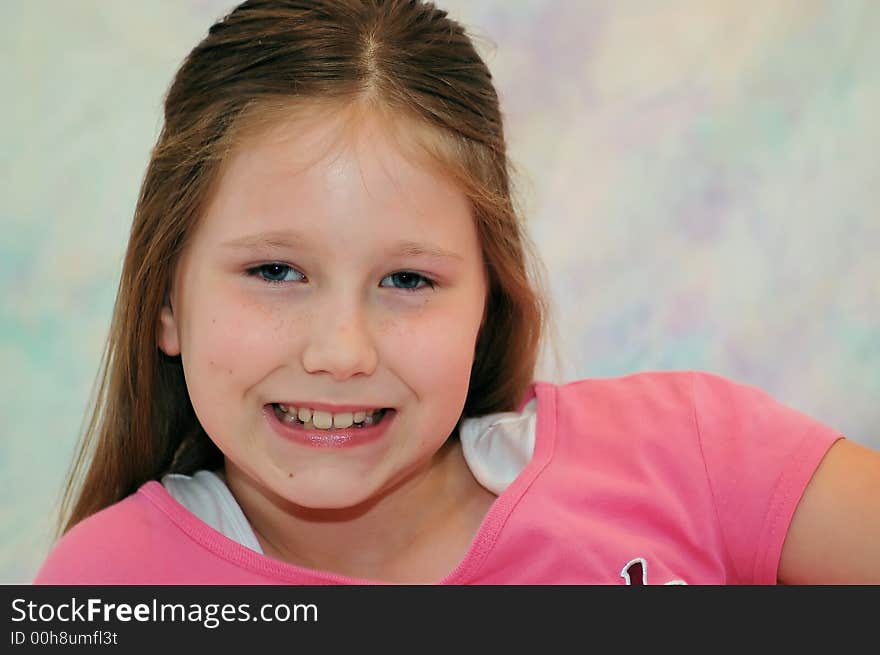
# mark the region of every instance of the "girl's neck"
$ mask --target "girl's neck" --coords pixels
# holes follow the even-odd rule
[[[367,507],[348,510],[315,510],[287,507],[271,500],[246,476],[227,463],[226,482],[249,521],[266,555],[296,565],[357,578],[400,583],[427,583],[439,581],[452,571],[465,555],[495,497],[475,480],[464,459],[459,440],[451,440],[436,455],[423,472],[402,483],[393,491]]]

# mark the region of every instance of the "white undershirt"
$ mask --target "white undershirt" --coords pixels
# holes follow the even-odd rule
[[[532,399],[520,412],[501,412],[462,421],[459,432],[464,458],[476,480],[488,490],[498,495],[516,478],[532,457],[535,440],[537,399]],[[192,475],[170,474],[163,476],[161,483],[170,495],[200,519],[227,537],[256,552],[263,552],[250,524],[223,479],[213,471],[201,470]]]

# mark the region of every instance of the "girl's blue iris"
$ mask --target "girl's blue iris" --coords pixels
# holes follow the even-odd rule
[[[295,280],[287,277],[292,273],[299,276],[300,280],[303,276],[290,266],[285,264],[277,263],[271,263],[257,267],[256,272],[264,279],[271,282],[280,282],[293,281]]]
[[[395,286],[402,289],[415,291],[425,287],[434,288],[434,282],[426,277],[417,273],[406,271],[402,271],[390,275],[383,279],[383,281],[387,279],[393,280],[400,284]]]

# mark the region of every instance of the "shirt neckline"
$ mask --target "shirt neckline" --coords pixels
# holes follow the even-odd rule
[[[503,528],[523,495],[550,461],[554,450],[556,433],[556,397],[553,384],[538,381],[532,383],[518,408],[519,412],[533,398],[537,397],[535,446],[532,457],[520,473],[490,506],[462,559],[456,567],[442,579],[432,584],[450,585],[465,584],[476,576],[498,539]],[[228,537],[203,521],[181,504],[156,479],[143,484],[138,492],[164,513],[175,526],[213,554],[237,566],[281,582],[304,584],[330,583],[356,585],[386,585],[386,581],[352,577],[284,562],[254,551]]]

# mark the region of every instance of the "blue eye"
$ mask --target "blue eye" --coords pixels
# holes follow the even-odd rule
[[[260,265],[247,270],[248,275],[258,277],[263,280],[270,283],[280,283],[304,280],[304,276],[295,269],[289,265],[276,262]]]
[[[403,290],[416,292],[428,288],[434,289],[435,285],[434,281],[420,274],[409,271],[401,271],[385,277],[382,281],[391,280],[395,287]]]

